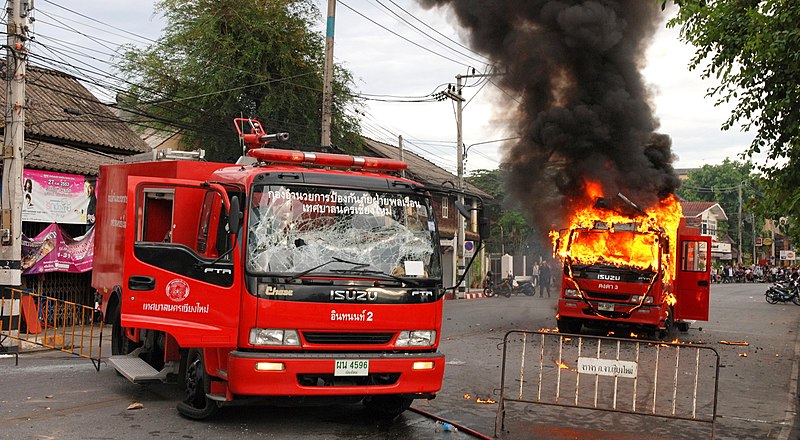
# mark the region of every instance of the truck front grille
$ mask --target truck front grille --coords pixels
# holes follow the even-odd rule
[[[611,300],[629,302],[631,295],[627,294],[619,294],[602,292],[588,291],[586,293],[589,299],[602,300]]]
[[[380,345],[389,343],[394,335],[393,333],[359,333],[307,332],[303,332],[303,336],[306,341],[311,344],[345,344],[368,345]]]
[[[299,385],[307,387],[326,387],[349,386],[379,386],[392,385],[396,383],[400,377],[400,373],[372,373],[366,376],[352,376],[338,377],[331,374],[297,374],[297,380]]]

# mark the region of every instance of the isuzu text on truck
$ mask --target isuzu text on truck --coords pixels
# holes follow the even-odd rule
[[[379,415],[394,416],[407,409],[413,399],[432,399],[441,387],[446,358],[437,350],[441,333],[443,286],[439,235],[429,192],[419,184],[389,173],[405,169],[406,163],[395,160],[253,147],[246,153],[253,163],[237,165],[190,161],[145,162],[101,167],[93,285],[101,295],[106,322],[113,323],[111,365],[133,382],[176,380],[186,388],[185,400],[177,405],[181,414],[198,420],[214,414],[222,403],[257,397],[288,403],[312,400],[360,401]],[[271,139],[256,121],[245,121],[252,126],[249,133],[239,132],[244,141],[261,146]]]
[[[665,338],[673,325],[683,331],[687,331],[691,320],[707,321],[709,312],[710,236],[700,236],[697,228],[686,227],[678,200],[672,195],[652,209],[644,211],[620,194],[614,199],[595,197],[594,204],[574,213],[568,229],[552,233],[555,253],[563,262],[557,320],[559,332],[578,333],[583,326],[627,327],[635,331]]]

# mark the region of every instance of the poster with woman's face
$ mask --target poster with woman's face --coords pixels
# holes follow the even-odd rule
[[[94,222],[96,201],[95,190],[97,180],[80,175],[27,169],[23,171],[23,200],[22,221],[68,224],[85,224]]]

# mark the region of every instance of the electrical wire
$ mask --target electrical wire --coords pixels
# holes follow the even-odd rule
[[[437,52],[411,40],[388,28],[351,7],[344,2],[339,0],[340,4],[357,15],[390,33],[423,50],[437,56],[457,64],[468,67],[473,67],[469,65]]]

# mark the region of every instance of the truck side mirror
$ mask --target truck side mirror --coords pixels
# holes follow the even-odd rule
[[[240,201],[238,196],[232,196],[230,200],[230,211],[228,217],[228,230],[230,234],[236,234],[238,230],[242,215],[240,208]]]
[[[468,208],[463,204],[456,200],[454,203],[455,206],[459,212],[465,219],[469,220],[471,217],[470,208]]]
[[[491,234],[490,231],[491,227],[489,218],[485,214],[483,211],[480,211],[478,222],[478,231],[480,236],[483,241],[489,238]]]

